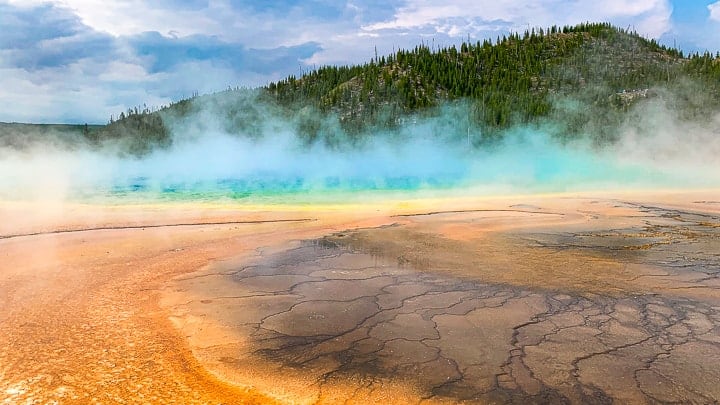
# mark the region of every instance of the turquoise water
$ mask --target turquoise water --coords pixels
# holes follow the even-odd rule
[[[352,178],[328,177],[321,179],[305,179],[301,177],[286,178],[264,176],[256,178],[229,178],[191,182],[161,182],[145,177],[134,178],[119,182],[107,188],[87,188],[74,192],[77,200],[96,200],[139,201],[189,201],[210,202],[227,200],[242,203],[251,203],[266,204],[296,202],[347,202],[352,195],[381,196],[400,192],[405,194],[434,192],[439,193],[461,189],[466,185],[461,178],[443,177],[424,178],[416,176],[389,177],[380,179],[356,177]]]
[[[692,186],[702,187],[711,184],[701,179],[691,179],[636,165],[611,165],[606,162],[570,156],[563,160],[550,157],[537,156],[532,159],[525,159],[515,162],[499,159],[478,166],[472,165],[463,166],[463,170],[438,174],[379,176],[375,174],[348,176],[332,175],[290,176],[266,173],[235,178],[206,179],[187,181],[175,179],[160,179],[148,176],[115,179],[111,184],[95,185],[79,188],[72,193],[77,200],[121,203],[159,201],[218,202],[223,201],[252,204],[345,202],[382,197],[400,193],[406,196],[432,196],[472,194],[519,194],[611,189],[632,189],[685,187]]]
[[[519,194],[614,189],[716,187],[720,186],[720,174],[714,160],[686,159],[682,153],[671,155],[672,159],[656,159],[655,153],[643,153],[648,148],[634,146],[631,151],[610,148],[598,149],[583,145],[563,145],[540,134],[527,133],[509,138],[504,144],[488,148],[469,148],[465,145],[445,143],[431,139],[376,144],[354,150],[338,151],[320,147],[300,148],[291,143],[268,139],[260,143],[224,136],[209,136],[140,158],[130,158],[88,151],[51,152],[0,159],[0,198],[6,200],[41,199],[58,199],[116,204],[159,201],[233,202],[255,204],[334,202],[358,202],[376,196],[380,198],[397,193],[425,196]]]

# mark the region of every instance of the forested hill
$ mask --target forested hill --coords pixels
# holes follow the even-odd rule
[[[27,149],[39,144],[43,145],[47,147],[48,143],[60,147],[72,147],[103,131],[106,127],[101,125],[44,124],[10,123],[0,122],[0,149],[4,148]]]
[[[294,125],[296,132],[309,143],[319,141],[332,143],[372,135],[379,129],[392,131],[414,117],[437,114],[439,107],[463,105],[465,126],[481,134],[477,141],[496,139],[511,125],[553,122],[558,137],[591,136],[600,141],[612,141],[615,126],[636,103],[649,98],[664,97],[681,118],[703,118],[720,107],[720,56],[707,53],[685,56],[679,51],[605,23],[519,32],[491,41],[467,42],[457,47],[436,48],[429,44],[421,44],[410,50],[400,50],[391,55],[380,56],[360,66],[325,66],[299,77],[292,76],[259,89],[237,89],[186,99],[156,111],[132,109],[90,136],[95,140],[126,137],[132,150],[141,153],[152,145],[170,143],[169,126],[189,124],[188,120],[203,119],[196,111],[211,111],[226,132],[252,136],[262,135],[268,121],[279,118]]]

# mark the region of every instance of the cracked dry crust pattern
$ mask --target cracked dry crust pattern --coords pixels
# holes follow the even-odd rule
[[[303,375],[309,400],[326,403],[375,401],[381,398],[404,402],[555,403],[718,403],[720,395],[720,299],[718,279],[720,268],[720,219],[713,215],[617,202],[644,215],[641,227],[564,232],[518,232],[486,243],[506,242],[500,253],[515,255],[515,261],[496,258],[492,252],[479,250],[478,243],[467,245],[423,232],[423,225],[376,228],[338,234],[259,258],[245,267],[213,276],[231,277],[239,294],[181,304],[189,311],[222,299],[224,313],[247,338],[242,347],[230,345],[208,346],[199,355],[216,358],[230,368],[253,367],[262,379],[264,366],[269,374]],[[555,268],[579,265],[577,280],[569,281]],[[533,282],[532,269],[559,278],[541,283]],[[635,275],[633,266],[650,266],[651,270]],[[411,388],[401,394],[391,392],[398,384]],[[467,265],[476,259],[487,265],[479,269]]]

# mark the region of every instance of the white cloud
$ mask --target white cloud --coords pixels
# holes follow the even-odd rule
[[[89,60],[82,60],[68,66],[56,68],[48,68],[31,72],[18,68],[0,68],[0,86],[3,90],[0,97],[3,107],[0,111],[0,122],[14,121],[21,122],[52,123],[64,122],[75,123],[102,123],[130,107],[144,104],[148,106],[159,107],[184,97],[189,97],[195,92],[202,94],[225,89],[229,86],[245,85],[256,86],[285,77],[285,72],[268,74],[238,71],[230,67],[218,67],[207,61],[187,62],[168,72],[149,73],[141,66],[126,62],[116,61],[101,65]]]
[[[716,2],[708,5],[707,7],[710,13],[710,19],[716,21],[720,22],[720,1]]]
[[[426,27],[432,27],[438,31],[460,36],[474,33],[467,30],[480,25],[500,21],[506,24],[507,29],[518,30],[528,27],[573,24],[589,21],[609,21],[619,25],[633,25],[640,34],[657,37],[670,29],[671,8],[667,0],[642,0],[631,2],[616,0],[599,2],[595,0],[576,0],[572,1],[546,0],[529,3],[523,0],[498,1],[494,0],[460,0],[449,3],[440,3],[430,0],[408,0],[405,5],[399,8],[391,20],[365,25],[364,29],[368,31],[393,30],[411,30]]]
[[[166,35],[173,31],[182,36],[200,34],[222,35],[226,29],[228,21],[223,16],[233,19],[234,15],[223,2],[209,2],[209,8],[192,8],[174,7],[170,4],[160,5],[153,1],[139,0],[110,1],[96,0],[9,0],[10,4],[19,7],[30,7],[50,3],[57,7],[69,9],[78,16],[85,25],[97,31],[111,34],[115,36],[132,35],[148,31],[157,31]]]
[[[4,107],[0,113],[0,121],[39,122],[98,122],[99,117],[105,117],[109,118],[110,114],[117,114],[125,106],[112,99],[117,99],[118,95],[108,89],[104,89],[86,81],[83,74],[77,65],[61,71],[54,70],[30,73],[22,69],[0,69],[0,86],[5,94],[4,98],[12,101],[3,103]],[[134,89],[136,96],[148,96],[140,89]]]
[[[136,82],[141,83],[147,81],[150,77],[143,66],[139,64],[122,61],[110,61],[105,68],[105,70],[96,77],[103,82]]]

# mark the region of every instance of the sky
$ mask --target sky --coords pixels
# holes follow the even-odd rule
[[[340,1],[318,0],[275,0],[259,1],[237,0],[0,0],[0,122],[71,123],[106,123],[110,117],[135,106],[161,106],[197,93],[201,94],[239,86],[254,87],[327,64],[352,64],[367,61],[376,54],[388,54],[399,48],[410,48],[422,42],[437,46],[456,44],[468,39],[475,41],[536,27],[606,21],[687,51],[720,51],[720,0],[538,0],[530,1],[508,0],[362,0]]]

